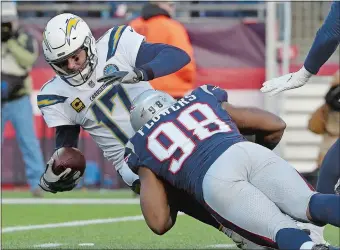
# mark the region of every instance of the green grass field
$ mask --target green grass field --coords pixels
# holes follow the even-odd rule
[[[76,201],[80,199],[97,198],[98,204],[6,204],[6,199],[15,198],[21,201],[25,198],[31,198],[30,193],[24,192],[2,192],[3,203],[2,208],[2,249],[9,249],[28,248],[41,249],[132,249],[201,249],[213,248],[213,245],[220,245],[225,248],[235,248],[227,237],[213,228],[205,225],[185,215],[179,216],[174,228],[161,237],[153,234],[142,219],[139,204],[99,204],[102,200],[128,198],[133,198],[131,191],[106,192],[74,191],[66,193],[45,195],[46,199],[55,198],[70,201]],[[328,227],[326,231],[326,240],[338,246],[340,231],[332,227]],[[35,229],[33,225],[42,225]]]

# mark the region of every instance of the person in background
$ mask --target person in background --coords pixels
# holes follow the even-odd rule
[[[321,143],[320,148],[318,159],[318,167],[320,168],[326,154],[329,149],[335,142],[339,138],[340,134],[340,126],[339,128],[340,120],[340,106],[336,99],[339,98],[340,92],[340,81],[339,70],[334,76],[330,88],[325,96],[325,103],[313,112],[309,121],[308,128],[310,131],[316,134],[322,135],[323,138]]]
[[[196,65],[194,59],[192,46],[189,39],[188,33],[183,25],[172,18],[175,13],[175,2],[151,2],[144,5],[141,12],[141,16],[133,20],[129,23],[137,32],[145,36],[148,43],[165,43],[179,48],[187,52],[191,59],[190,63],[180,70],[172,74],[150,81],[153,87],[157,90],[165,91],[177,99],[183,97],[188,92],[194,88],[196,73]]]
[[[33,112],[30,100],[31,84],[31,79],[29,74],[33,65],[37,58],[38,54],[38,45],[36,40],[31,36],[19,28],[18,23],[17,12],[15,3],[11,2],[2,2],[1,42],[1,58],[2,62],[1,73],[1,105],[2,121],[1,126],[2,139],[5,124],[9,121],[12,123],[16,133],[16,137],[25,163],[27,180],[32,192],[33,196],[38,197],[42,196],[42,192],[38,185],[40,180],[40,176],[43,171],[44,167],[43,157],[41,151],[40,146],[35,134],[33,119]]]

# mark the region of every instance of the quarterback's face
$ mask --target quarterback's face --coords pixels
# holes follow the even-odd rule
[[[83,66],[85,65],[86,60],[87,56],[85,50],[81,49],[79,52],[67,59],[67,65],[68,71],[81,71]]]
[[[82,71],[86,65],[87,55],[85,50],[83,49],[81,49],[75,53],[61,62],[55,64],[65,72],[69,74],[70,74],[74,72]]]

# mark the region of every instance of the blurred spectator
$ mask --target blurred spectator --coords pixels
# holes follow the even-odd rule
[[[191,11],[190,16],[193,17],[200,17],[201,15],[200,11]],[[191,4],[199,4],[199,1],[191,1]]]
[[[236,5],[248,4],[246,5],[262,3],[264,1],[257,0],[255,1],[191,1],[192,4],[207,4],[211,5],[212,4],[216,4],[217,6],[217,10],[201,11],[192,11],[191,13],[191,17],[229,17],[236,18],[253,17],[257,17],[257,10],[255,4],[253,10],[218,10],[218,5],[221,4],[238,4]]]
[[[41,173],[44,171],[44,164],[40,146],[35,134],[33,122],[33,113],[29,95],[31,88],[31,80],[29,73],[38,55],[38,43],[31,36],[18,28],[17,12],[16,5],[12,2],[2,2],[1,44],[2,56],[1,79],[1,97],[2,125],[1,132],[3,137],[4,127],[7,121],[11,121],[16,131],[16,136],[20,150],[21,150],[26,167],[26,174],[33,196],[42,196],[41,190],[38,185]]]
[[[142,9],[140,17],[131,21],[130,24],[137,32],[145,36],[147,42],[154,43],[163,43],[175,46],[187,52],[191,58],[191,62],[180,70],[173,74],[150,81],[152,85],[155,89],[164,91],[176,98],[180,98],[190,90],[194,88],[196,72],[196,67],[193,55],[193,49],[184,26],[171,18],[175,13],[175,2],[153,2],[151,3],[147,3]]]
[[[327,93],[325,97],[325,103],[314,112],[309,120],[308,129],[314,133],[322,135],[323,138],[320,146],[318,160],[318,168],[321,164],[325,155],[329,149],[335,142],[339,138],[340,134],[340,126],[339,128],[340,120],[340,109],[338,100],[340,96],[340,83],[339,70],[335,75],[331,84],[331,87]]]
[[[19,11],[18,15],[20,19],[21,18],[28,18],[45,17],[49,17],[53,16],[57,14],[57,10],[56,10],[52,8],[50,10],[46,11],[35,10],[27,11],[29,10],[23,11]],[[18,1],[18,4],[22,5],[29,4],[46,5],[44,6],[49,7],[52,6],[50,5],[55,3],[55,1],[38,1],[22,2]],[[60,3],[62,3],[61,0]]]

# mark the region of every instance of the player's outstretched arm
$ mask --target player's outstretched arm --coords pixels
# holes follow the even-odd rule
[[[134,83],[141,81],[149,81],[159,77],[165,76],[175,72],[179,70],[189,63],[191,59],[187,53],[181,49],[173,46],[159,43],[155,44],[143,42],[140,47],[134,64],[130,66],[134,69],[130,71],[116,71],[109,75],[104,76],[98,79],[99,82],[107,82],[109,79],[111,83],[117,82],[129,84]]]
[[[221,105],[230,115],[236,124],[239,129],[241,134],[246,135],[255,135],[255,142],[270,149],[274,149],[281,139],[283,134],[286,127],[286,123],[279,117],[274,114],[258,108],[252,107],[236,107],[226,102]]]
[[[174,221],[171,215],[171,210],[167,199],[167,195],[163,184],[151,170],[145,167],[139,167],[138,174],[140,178],[141,185],[140,194],[140,201],[142,212],[146,222],[149,227],[154,233],[158,235],[162,235],[168,231],[174,225]]]
[[[311,48],[304,63],[304,66],[307,71],[313,74],[317,74],[322,65],[329,59],[334,52],[338,46],[340,41],[340,1],[334,1],[331,7],[331,9],[321,28],[318,31]]]
[[[283,91],[291,89],[300,87],[307,83],[310,78],[313,74],[317,74],[322,65],[327,61],[334,52],[339,45],[340,37],[340,1],[334,1],[331,7],[331,9],[321,28],[318,31],[311,48],[305,61],[303,67],[299,71],[281,76],[270,80],[265,82],[260,90],[265,93],[269,92],[273,96],[274,95]]]
[[[136,66],[143,71],[144,80],[149,80],[171,74],[181,69],[191,61],[190,56],[183,50],[174,46],[158,43],[154,44],[145,42],[141,44],[136,60]]]

